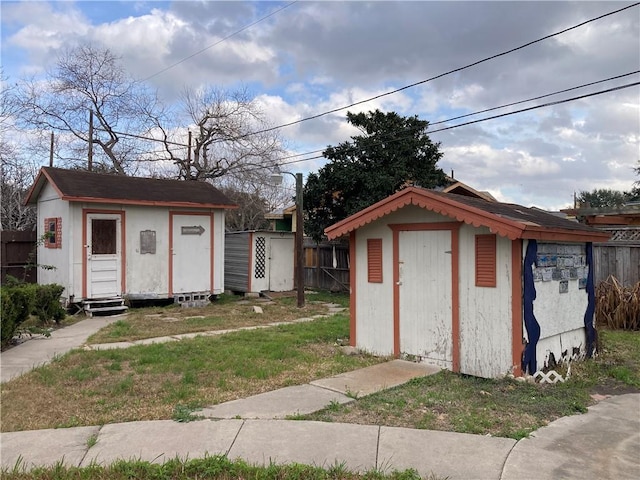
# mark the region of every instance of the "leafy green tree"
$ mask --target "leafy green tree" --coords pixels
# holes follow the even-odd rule
[[[426,133],[428,122],[416,117],[402,117],[394,112],[385,113],[378,110],[365,113],[347,113],[347,121],[363,133],[337,146],[329,146],[322,154],[330,161],[316,173],[310,174],[305,185],[303,201],[306,215],[305,232],[317,241],[321,240],[325,228],[409,185],[431,188],[445,184],[445,173],[436,166],[442,155],[439,149],[440,144],[432,142]]]
[[[610,189],[595,189],[591,192],[581,191],[578,196],[578,204],[584,207],[588,204],[590,208],[610,208],[624,205],[629,200],[629,193]]]

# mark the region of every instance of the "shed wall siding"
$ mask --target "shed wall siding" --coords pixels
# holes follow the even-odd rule
[[[73,293],[73,287],[70,272],[69,254],[73,245],[73,237],[74,227],[70,213],[68,202],[60,200],[52,186],[46,184],[38,200],[37,228],[38,250],[38,264],[54,266],[49,270],[39,267],[37,271],[37,279],[40,284],[56,283],[65,287],[62,297],[69,298]],[[61,248],[45,248],[42,241],[44,233],[44,218],[59,217],[62,223],[62,238]]]
[[[249,291],[249,283],[250,257],[249,259],[251,233],[246,232],[240,233],[233,233],[226,235],[224,265],[225,274],[224,281],[225,289],[237,292],[242,292],[244,293]]]
[[[392,232],[385,222],[377,222],[358,229],[356,233],[356,333],[356,346],[370,353],[378,355],[393,355],[394,342],[393,321],[393,267]],[[367,267],[367,241],[370,237],[382,239],[383,254],[382,259],[382,283],[369,283]],[[390,214],[389,218],[394,222],[395,216]]]
[[[212,293],[218,295],[224,292],[225,286],[225,270],[224,265],[225,245],[226,241],[225,234],[225,220],[226,212],[223,210],[213,210],[213,242],[214,248],[213,257],[214,255],[213,264],[213,286]]]
[[[127,207],[126,212],[126,244],[127,248],[126,263],[126,279],[127,293],[134,295],[150,295],[154,294],[166,298],[168,294],[169,250],[168,209],[163,208]],[[140,252],[140,232],[148,230],[156,232],[156,254]]]
[[[487,227],[477,228],[464,224],[460,230],[460,363],[461,373],[490,378],[505,375],[512,370],[512,345],[511,298],[512,286],[511,241],[503,237],[496,237],[496,287],[475,287],[475,235],[491,233]]]

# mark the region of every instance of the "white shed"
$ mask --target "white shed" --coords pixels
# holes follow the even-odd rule
[[[54,266],[52,270],[38,269],[38,283],[57,283],[66,287],[63,295],[69,303],[81,304],[90,300],[122,298],[137,299],[174,299],[181,302],[203,300],[224,291],[224,253],[225,209],[236,207],[222,193],[208,183],[131,177],[49,167],[43,167],[30,190],[26,203],[37,206],[38,238],[45,239],[38,247],[39,264]]]
[[[295,233],[279,231],[240,231],[226,233],[225,248],[225,289],[239,293],[258,293],[266,291],[280,292],[294,290]]]
[[[606,240],[608,234],[537,209],[409,187],[326,229],[328,239],[350,235],[351,283],[350,344],[374,354],[404,356],[466,374],[489,378],[509,374],[533,373],[563,360],[592,354],[595,347],[593,266],[592,243]]]

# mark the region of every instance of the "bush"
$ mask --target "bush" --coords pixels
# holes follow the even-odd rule
[[[28,319],[30,315],[36,315],[43,326],[52,320],[58,323],[65,317],[66,313],[60,302],[60,297],[65,287],[56,284],[42,285],[7,282],[10,284],[0,287],[1,295],[1,343],[4,348],[13,338],[23,322]]]
[[[53,319],[58,325],[60,321],[65,318],[66,313],[65,310],[60,303],[60,297],[65,288],[57,284],[49,284],[47,285],[39,285],[36,290],[34,306],[32,311],[39,319],[42,324],[46,324]]]

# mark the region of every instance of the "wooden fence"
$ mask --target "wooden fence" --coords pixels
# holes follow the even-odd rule
[[[35,256],[37,235],[35,231],[2,231],[0,234],[0,251],[1,267],[0,278],[3,284],[6,280],[6,275],[10,275],[18,279],[31,283],[37,283],[37,274],[35,265],[37,262]]]
[[[594,271],[594,280],[596,285],[605,280],[611,275],[616,277],[619,282],[625,286],[630,286],[640,281],[640,244],[611,244],[600,244],[594,245],[593,251],[595,268]]]
[[[324,242],[317,244],[305,238],[305,286],[324,290],[335,291],[349,291],[349,266],[350,262],[349,257],[349,248],[348,243],[338,242]]]

